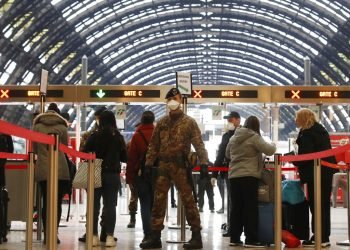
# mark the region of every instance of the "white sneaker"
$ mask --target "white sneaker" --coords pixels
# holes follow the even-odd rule
[[[99,238],[98,235],[93,235],[93,244],[92,242],[93,246],[99,246],[100,244]]]
[[[116,246],[116,241],[115,241],[113,236],[108,235],[106,239],[106,243],[105,246],[108,247],[112,247]]]
[[[330,242],[322,242],[321,244],[322,248],[326,248],[331,246]]]

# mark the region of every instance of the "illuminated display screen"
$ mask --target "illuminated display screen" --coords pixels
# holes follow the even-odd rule
[[[90,90],[90,97],[95,98],[123,98],[127,97],[132,98],[160,98],[160,90],[103,90],[99,89],[101,90]]]
[[[350,91],[329,91],[305,90],[288,90],[286,91],[285,92],[285,98],[296,99],[317,98],[331,99],[338,98],[350,98]]]
[[[258,96],[258,91],[256,90],[193,90],[192,93],[192,98],[257,98]]]
[[[14,90],[4,89],[0,89],[0,99],[17,98],[36,97],[40,97],[40,91],[38,90]],[[48,90],[46,96],[47,97],[63,97],[64,91],[62,90]]]

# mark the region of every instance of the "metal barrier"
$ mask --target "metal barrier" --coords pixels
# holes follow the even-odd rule
[[[314,162],[314,213],[314,217],[315,217],[314,221],[315,241],[315,248],[317,249],[321,249],[322,238],[321,211],[321,168],[320,159],[315,159]]]
[[[282,239],[281,235],[282,225],[282,196],[281,189],[282,191],[281,184],[281,173],[280,154],[275,154],[274,156],[275,170],[275,202],[274,206],[275,216],[275,227],[274,234],[275,246],[275,250],[281,250],[281,243]]]
[[[89,160],[88,182],[87,195],[87,210],[86,231],[86,249],[92,249],[93,243],[93,238],[92,240],[93,234],[93,224],[94,196],[94,160]]]
[[[47,214],[45,234],[46,246],[47,250],[57,249],[57,227],[58,229],[57,220],[57,208],[58,186],[58,153],[59,137],[56,133],[54,136],[56,142],[52,145],[49,145],[50,165],[48,176],[47,185]]]
[[[26,250],[28,250],[32,249],[32,245],[33,237],[32,239],[33,233],[33,209],[34,189],[34,153],[30,151],[29,155],[28,174],[28,193],[27,191],[28,199],[28,204],[27,208],[28,208],[27,214],[26,229]]]

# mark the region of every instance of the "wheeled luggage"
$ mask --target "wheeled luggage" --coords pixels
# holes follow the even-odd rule
[[[297,204],[291,205],[293,204],[283,203],[282,206],[282,228],[290,232],[294,235],[301,240],[308,240],[310,232],[309,231],[309,208],[308,204],[306,200],[302,202]]]
[[[259,213],[258,234],[258,241],[262,243],[267,245],[274,244],[274,203],[259,203],[258,208],[259,206]]]

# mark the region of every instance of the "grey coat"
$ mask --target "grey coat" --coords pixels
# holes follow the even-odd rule
[[[39,132],[46,134],[54,133],[58,134],[60,139],[60,143],[67,145],[68,143],[68,132],[67,128],[68,126],[66,120],[55,112],[53,111],[48,111],[44,113],[37,116],[34,120],[34,126],[33,130]],[[35,168],[35,181],[46,181],[47,179],[49,168],[50,167],[48,145],[39,143],[33,143],[33,149],[35,154],[37,154],[37,160]],[[69,172],[65,156],[63,152],[59,151],[58,156],[58,180],[69,180]]]
[[[275,153],[276,147],[274,143],[269,143],[264,140],[261,136],[252,130],[243,127],[236,130],[235,134],[230,139],[226,149],[226,157],[230,159],[229,168],[229,178],[246,177],[255,177],[260,179],[263,166],[263,160],[262,153],[267,155],[271,155]]]

